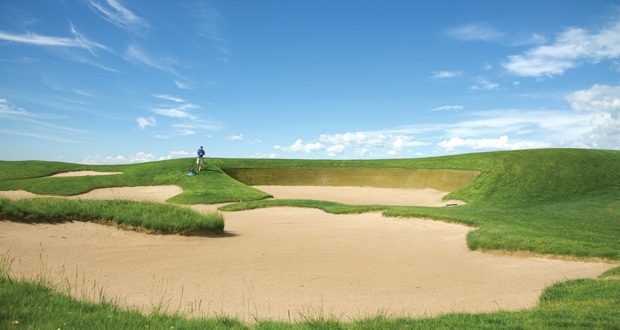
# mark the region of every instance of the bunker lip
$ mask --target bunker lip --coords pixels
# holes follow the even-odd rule
[[[71,171],[69,172],[63,172],[44,177],[46,178],[65,177],[71,177],[90,176],[97,176],[112,175],[123,174],[123,172],[111,172],[89,171]]]
[[[300,320],[305,317],[322,316],[348,320],[377,315],[381,312],[396,316],[423,317],[455,312],[488,312],[500,310],[519,310],[535,306],[543,289],[558,281],[594,277],[615,266],[608,263],[554,260],[537,257],[501,256],[473,251],[467,248],[465,237],[472,228],[461,225],[417,219],[395,219],[382,217],[380,213],[334,215],[313,209],[283,207],[227,213],[227,232],[232,234],[224,238],[183,237],[174,235],[158,236],[123,231],[93,223],[29,224],[0,221],[0,245],[19,260],[13,268],[13,275],[35,278],[42,270],[41,253],[49,274],[57,274],[59,269],[78,270],[80,274],[64,273],[66,279],[80,278],[71,290],[77,298],[99,299],[92,289],[95,282],[106,297],[148,313],[156,301],[170,301],[163,310],[173,313],[177,311],[194,316],[232,316],[249,323],[257,319]],[[196,310],[197,301],[204,307]]]
[[[420,189],[394,188],[365,187],[351,186],[290,186],[268,185],[260,185],[252,187],[268,193],[278,199],[303,199],[329,201],[354,205],[389,205],[439,207],[465,204],[465,202],[460,200],[445,200],[442,198],[449,193],[430,188]]]

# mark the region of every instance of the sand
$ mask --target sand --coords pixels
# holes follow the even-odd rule
[[[262,185],[253,187],[268,193],[279,199],[304,199],[323,200],[356,205],[371,205],[375,204],[384,205],[399,205],[439,207],[449,205],[461,205],[465,202],[458,200],[442,200],[442,198],[449,193],[429,188],[423,189],[387,188],[367,187],[337,186],[289,186]]]
[[[142,201],[163,202],[172,197],[179,194],[183,191],[181,187],[174,185],[162,185],[158,186],[148,186],[126,187],[105,188],[95,189],[87,193],[71,196],[43,195],[35,194],[22,190],[0,191],[0,198],[5,198],[15,200],[39,197],[50,197],[72,199],[110,200],[127,200]]]
[[[109,172],[87,171],[72,171],[70,172],[65,172],[59,173],[49,176],[47,176],[47,178],[60,177],[67,177],[86,176],[92,176],[111,175],[122,174],[122,172]]]
[[[465,236],[473,228],[430,220],[383,218],[380,213],[333,215],[315,209],[293,208],[268,208],[248,211],[225,213],[226,234],[221,237],[186,237],[174,235],[150,235],[92,223],[30,224],[0,221],[0,254],[8,253],[15,258],[12,269],[15,275],[33,278],[39,274],[58,279],[78,298],[96,299],[100,290],[109,298],[116,299],[121,305],[136,307],[148,313],[159,305],[167,312],[180,312],[194,316],[228,315],[250,322],[260,319],[297,320],[305,316],[332,316],[346,320],[379,314],[420,317],[453,312],[479,312],[522,309],[535,306],[543,289],[554,282],[577,278],[592,278],[615,266],[611,263],[555,260],[537,257],[510,256],[473,252],[467,248]],[[181,191],[175,186],[97,189],[75,198],[124,198],[162,202]],[[0,192],[0,197],[25,198],[30,192]],[[203,213],[214,211],[217,205],[195,205],[191,208]]]

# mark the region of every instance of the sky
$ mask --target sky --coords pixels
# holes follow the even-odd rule
[[[342,159],[413,158],[487,151],[556,147],[573,148],[620,149],[620,2],[559,0],[537,1],[456,1],[370,0],[256,1],[224,0],[203,1],[125,0],[1,0],[0,5],[0,160],[36,159],[94,164],[130,163],[193,156],[201,144],[209,157]]]

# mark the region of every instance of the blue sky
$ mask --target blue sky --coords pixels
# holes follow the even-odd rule
[[[145,161],[190,156],[202,144],[210,157],[306,158],[388,158],[421,157],[483,151],[551,147],[620,149],[620,5],[615,1],[165,1],[136,0],[9,0],[0,2],[0,160],[38,159],[101,164]]]

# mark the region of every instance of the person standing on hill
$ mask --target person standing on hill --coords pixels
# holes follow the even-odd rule
[[[203,158],[205,154],[205,152],[202,145],[197,151],[197,157],[198,155],[196,162],[197,167],[197,171],[200,172],[203,164]]]

